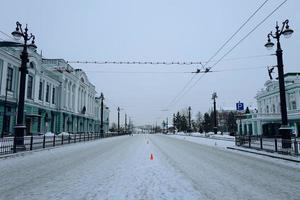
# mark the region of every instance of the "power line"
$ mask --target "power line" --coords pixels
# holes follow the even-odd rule
[[[11,39],[15,40],[13,37],[6,33],[0,30],[1,33]]]
[[[204,67],[213,60],[226,45],[235,37],[248,22],[254,17],[257,13],[269,0],[266,0],[253,12],[241,26],[226,40],[224,44],[220,46],[218,50],[211,56],[207,62],[206,61],[203,67]],[[168,107],[173,104],[181,96],[183,96],[181,95],[186,93],[183,93],[190,84],[194,79],[196,77],[196,73],[185,85],[183,88],[175,97],[169,104]],[[203,75],[199,78],[201,79]]]
[[[211,69],[217,65],[218,63],[222,61],[224,57],[225,57],[230,53],[242,42],[248,37],[262,24],[271,16],[283,5],[288,1],[286,0],[280,4],[270,13],[259,23],[249,32],[240,40],[228,51],[211,67],[208,69]],[[174,104],[175,104],[185,96],[198,82],[202,79],[205,74],[202,74],[192,86],[188,88],[188,90],[184,93],[180,97]]]
[[[180,62],[176,61],[171,62],[161,61],[160,62],[154,61],[67,61],[67,63],[72,64],[94,64],[103,65],[107,64],[120,65],[199,65],[206,64],[212,62],[216,62],[219,60],[212,60],[208,61],[190,61]],[[272,56],[272,54],[265,54],[261,55],[257,55],[240,57],[236,57],[225,59],[222,60],[224,61],[230,61],[248,59],[262,57]]]
[[[268,68],[265,66],[259,66],[255,67],[248,67],[234,68],[222,70],[214,71],[211,70],[206,72],[207,71],[202,71],[199,69],[197,69],[197,71],[190,72],[186,72],[174,71],[176,72],[165,71],[161,72],[157,71],[144,71],[146,72],[140,71],[97,71],[95,70],[91,71],[85,70],[86,73],[102,73],[119,74],[184,74],[182,73],[189,74],[193,74],[191,73],[199,74],[208,73],[219,72],[236,71],[250,70],[262,68]]]

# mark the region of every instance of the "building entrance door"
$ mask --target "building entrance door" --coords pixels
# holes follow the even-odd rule
[[[26,131],[25,135],[31,135],[32,134],[31,130],[32,132],[31,128],[32,124],[32,119],[28,117],[27,117],[25,121],[26,125]]]

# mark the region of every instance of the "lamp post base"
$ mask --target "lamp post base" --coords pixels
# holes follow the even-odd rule
[[[213,130],[214,130],[214,134],[217,134],[217,127],[214,127]]]
[[[25,151],[26,149],[24,142],[24,137],[26,129],[26,126],[22,125],[16,125],[15,128],[14,145],[14,152]]]
[[[286,126],[281,126],[279,129],[279,133],[282,139],[282,148],[285,149],[291,149],[292,144],[291,135],[292,129],[290,127]]]

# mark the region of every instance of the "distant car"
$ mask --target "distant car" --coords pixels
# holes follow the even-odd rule
[[[55,134],[51,132],[47,132],[44,134],[42,135],[49,136],[53,137]]]

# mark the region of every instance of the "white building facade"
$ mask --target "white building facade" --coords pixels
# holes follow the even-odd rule
[[[100,132],[100,112],[101,106],[98,102],[95,86],[89,81],[85,72],[80,69],[75,69],[62,59],[46,59],[34,51],[29,51],[29,63],[27,64],[28,72],[26,79],[25,104],[25,122],[27,135],[49,132],[58,133],[63,132],[70,132],[74,133],[81,132]],[[21,64],[20,57],[20,50],[12,48],[0,48],[0,110],[1,114],[0,121],[0,129],[2,134],[11,136],[14,132],[14,128],[16,121],[17,102],[19,90],[19,68]],[[108,130],[109,120],[109,108],[105,106],[104,111],[104,130]]]
[[[253,113],[247,114],[244,115],[244,119],[240,120],[237,120],[239,134],[246,135],[261,135],[273,137],[279,133],[278,127],[279,128],[281,124],[280,97],[279,92],[279,85],[278,80],[269,80],[264,84],[265,88],[259,91],[256,96],[257,104],[257,111]],[[299,130],[300,132],[300,73],[288,73],[284,75],[285,79],[286,96],[287,108],[289,127],[292,128],[294,134],[299,137],[300,135]]]

